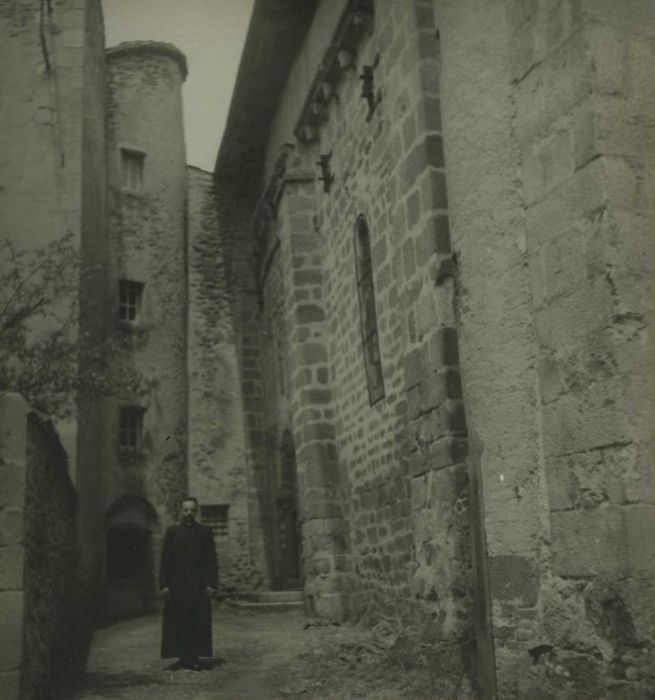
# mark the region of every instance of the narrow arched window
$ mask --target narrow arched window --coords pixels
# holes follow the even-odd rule
[[[384,387],[379,346],[374,287],[369,234],[368,226],[364,216],[359,216],[356,223],[354,245],[362,341],[370,404],[372,405],[384,396]]]

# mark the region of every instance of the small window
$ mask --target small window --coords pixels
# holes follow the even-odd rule
[[[385,394],[379,346],[372,264],[368,226],[365,218],[361,216],[357,219],[355,234],[355,258],[363,351],[369,394],[369,401],[371,405],[383,398]]]
[[[213,505],[205,505],[200,507],[200,518],[203,523],[211,527],[215,537],[227,537],[229,530],[229,523],[228,518],[229,504],[215,504]]]
[[[122,187],[133,192],[141,192],[143,185],[143,177],[145,154],[135,151],[125,149],[121,149],[121,167]]]
[[[141,450],[142,436],[143,416],[144,410],[140,407],[121,407],[119,418],[119,445],[122,450],[133,452]]]
[[[125,280],[119,280],[119,300],[118,313],[120,319],[133,322],[138,320],[141,303],[143,284]]]

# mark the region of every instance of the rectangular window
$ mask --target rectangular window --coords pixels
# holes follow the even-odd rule
[[[143,185],[143,178],[145,154],[135,151],[125,149],[121,149],[121,167],[122,187],[133,192],[141,192]]]
[[[142,431],[144,410],[140,407],[121,407],[119,414],[119,447],[123,450],[133,452],[140,451],[142,442]]]
[[[205,505],[200,507],[200,518],[203,523],[211,527],[215,537],[224,537],[228,536],[229,526],[228,516],[229,504],[215,504],[213,505]]]
[[[140,310],[143,286],[142,283],[125,280],[119,280],[119,303],[118,312],[120,320],[134,321],[138,320]]]

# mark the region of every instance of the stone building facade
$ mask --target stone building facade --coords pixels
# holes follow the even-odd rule
[[[653,597],[655,506],[653,500],[652,345],[654,249],[652,243],[655,163],[652,125],[654,8],[650,2],[458,0],[279,2],[256,1],[216,171],[220,230],[236,322],[249,457],[266,493],[263,513],[271,537],[284,541],[283,514],[272,495],[282,434],[294,450],[306,596],[310,610],[333,617],[390,616],[426,623],[440,646],[460,648],[482,698],[650,698],[655,687]]]
[[[177,518],[180,497],[190,492],[199,495],[202,518],[214,525],[224,587],[250,589],[266,581],[258,498],[247,475],[240,391],[235,375],[236,353],[216,241],[216,209],[211,175],[186,166],[181,91],[187,70],[185,57],[171,44],[138,41],[106,50],[100,0],[66,0],[54,3],[29,0],[0,4],[3,90],[0,169],[2,234],[19,246],[42,247],[69,234],[81,254],[79,342],[94,347],[113,339],[123,350],[110,361],[110,371],[121,389],[110,396],[80,396],[78,419],[61,432],[79,502],[77,515],[82,566],[97,616],[122,615],[151,609],[155,605],[158,558],[162,531]],[[128,380],[136,375],[142,380],[137,388]]]
[[[102,504],[98,511],[104,514],[105,578],[110,580],[108,610],[118,612],[141,603],[143,596],[154,597],[153,561],[160,547],[160,524],[172,519],[186,490],[186,439],[187,435],[185,213],[187,190],[182,116],[181,87],[186,74],[186,62],[181,53],[169,45],[143,42],[118,46],[106,51],[108,214],[105,268],[105,333],[121,336],[130,350],[117,363],[126,362],[152,383],[146,395],[135,396],[128,392],[105,401],[105,421],[98,433],[103,441],[98,466]],[[139,597],[128,604],[125,595]]]
[[[117,379],[136,370],[142,384],[101,401],[101,415],[86,428],[102,444],[96,456],[92,524],[98,581],[96,597],[101,614],[114,616],[150,610],[156,605],[156,575],[163,531],[178,517],[181,498],[186,494],[198,495],[201,519],[213,526],[224,588],[250,589],[262,583],[263,555],[256,494],[251,493],[246,465],[240,388],[237,383],[235,347],[217,241],[215,194],[211,174],[186,166],[181,91],[187,71],[185,56],[171,44],[133,41],[105,51],[106,111],[107,234],[104,252],[103,336],[117,338],[125,349],[112,363]]]
[[[224,585],[234,589],[303,587],[310,614],[371,622],[390,616],[423,629],[438,651],[467,673],[471,690],[481,698],[557,700],[651,698],[655,688],[655,581],[652,401],[655,249],[652,244],[655,179],[653,54],[655,11],[650,0],[281,0],[256,0],[225,134],[213,175],[185,166],[180,93],[186,70],[184,57],[171,45],[141,41],[106,51],[98,0],[0,2],[0,71],[16,99],[2,101],[0,216],[8,236],[40,245],[71,230],[83,256],[80,328],[91,343],[118,335],[129,349],[113,370],[138,369],[149,382],[148,391],[81,401],[77,429],[76,483],[80,545],[98,607],[106,614],[138,612],[152,607],[159,538],[184,492],[196,493],[215,532]]]
[[[264,535],[256,486],[245,457],[245,428],[238,359],[221,243],[218,235],[216,192],[212,174],[190,166],[187,171],[188,183],[188,227],[187,260],[188,292],[187,345],[189,493],[196,494],[204,505],[205,518],[214,528],[221,585],[227,589],[251,590],[265,582]]]

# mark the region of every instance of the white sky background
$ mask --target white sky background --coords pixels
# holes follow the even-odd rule
[[[102,0],[105,23],[106,45],[110,47],[124,41],[145,40],[167,41],[174,44],[187,56],[189,74],[183,88],[184,114],[188,163],[212,172],[225,124],[233,87],[254,0]]]

